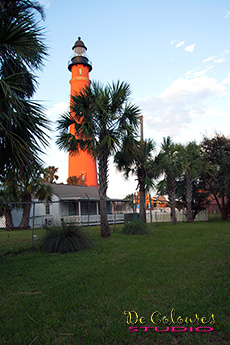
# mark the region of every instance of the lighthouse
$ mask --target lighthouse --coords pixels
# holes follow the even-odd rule
[[[70,99],[75,95],[81,92],[85,87],[89,87],[90,85],[89,73],[92,69],[92,65],[88,58],[86,54],[87,49],[79,36],[78,39],[75,43],[72,49],[73,51],[73,56],[68,66],[69,71],[71,72],[70,89]],[[79,150],[78,154],[72,155],[69,153],[68,177],[75,176],[78,178],[80,178],[81,184],[88,186],[98,187],[97,178],[96,162],[94,158],[89,154],[85,151]],[[70,125],[70,133],[75,135],[74,125]]]

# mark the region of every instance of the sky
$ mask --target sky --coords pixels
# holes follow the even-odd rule
[[[119,80],[129,82],[132,92],[131,101],[140,107],[144,120],[144,137],[155,140],[157,152],[164,137],[170,136],[174,142],[185,144],[195,139],[198,144],[205,134],[210,137],[219,132],[230,138],[230,2],[226,0],[195,0],[191,1],[151,0],[118,0],[114,1],[96,0],[81,1],[39,0],[45,6],[46,20],[40,24],[45,27],[45,34],[49,55],[44,63],[44,69],[38,73],[39,86],[34,99],[45,106],[48,119],[52,122],[52,133],[49,147],[45,148],[45,155],[42,156],[45,166],[52,165],[58,168],[59,182],[66,182],[68,175],[68,154],[59,150],[55,144],[56,122],[62,113],[68,110],[70,93],[68,62],[72,56],[72,48],[79,35],[87,47],[87,53],[94,67],[90,74],[90,79],[106,84]],[[121,198],[136,191],[137,182],[133,176],[127,181],[120,172],[116,171],[111,157],[110,161],[108,197]]]

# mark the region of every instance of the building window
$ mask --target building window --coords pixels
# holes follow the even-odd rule
[[[79,75],[82,75],[82,68],[79,68]]]
[[[45,210],[46,215],[49,215],[50,213],[50,206],[51,205],[47,204],[46,203]]]
[[[79,214],[77,204],[76,202],[70,202],[69,204],[68,202],[69,214],[70,216],[74,215],[78,215]]]

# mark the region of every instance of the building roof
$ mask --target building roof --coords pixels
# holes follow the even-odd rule
[[[81,200],[85,199],[86,200],[90,199],[99,200],[99,196],[98,189],[94,187],[82,186],[72,185],[62,184],[50,183],[47,185],[51,186],[53,193],[54,194],[60,198],[60,200],[77,200],[81,199]],[[109,198],[106,199],[110,200]]]
[[[165,197],[161,195],[161,196],[156,197],[155,199],[158,201],[165,202],[163,203],[167,202],[167,201]]]

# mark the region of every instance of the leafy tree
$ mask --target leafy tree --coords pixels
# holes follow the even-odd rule
[[[32,160],[34,165],[39,159],[38,155],[41,150],[40,144],[47,144],[46,136],[44,130],[47,126],[47,120],[43,113],[43,108],[37,103],[30,100],[34,93],[36,88],[36,80],[33,71],[42,67],[42,61],[46,54],[46,48],[43,42],[42,30],[39,26],[33,10],[38,11],[43,16],[43,8],[35,1],[11,0],[1,0],[0,3],[0,158],[1,162],[0,171],[1,178],[4,179],[9,169],[23,172],[24,167]]]
[[[101,233],[102,237],[110,237],[111,233],[107,218],[106,201],[106,195],[108,184],[108,161],[110,156],[117,151],[126,136],[135,133],[138,123],[140,111],[137,107],[129,102],[130,91],[130,87],[126,82],[118,82],[104,87],[96,82],[92,82],[91,87],[87,87],[81,92],[72,97],[70,113],[64,114],[58,122],[59,124],[58,128],[60,132],[57,142],[60,148],[72,152],[76,152],[80,149],[87,151],[98,160],[99,180],[99,188],[101,223]],[[76,135],[72,135],[68,130],[70,125],[74,126]]]
[[[56,174],[58,170],[59,169],[54,166],[48,166],[48,167],[44,169],[43,177],[43,181],[47,183],[55,183],[55,181],[59,179],[59,176]]]
[[[158,191],[161,195],[168,194],[170,209],[171,207],[171,220],[173,224],[177,223],[176,213],[175,209],[176,203],[176,179],[180,176],[181,172],[181,166],[179,160],[178,151],[178,147],[172,141],[170,137],[166,137],[168,138],[163,138],[163,142],[161,145],[161,149],[159,155],[155,159],[155,170],[156,176],[160,176],[161,174],[165,175],[164,179],[158,183]]]
[[[67,184],[72,185],[83,185],[83,186],[85,185],[85,181],[81,181],[83,180],[79,177],[75,176],[70,176],[69,178],[68,176],[67,183]]]
[[[152,180],[154,176],[154,164],[152,154],[155,146],[152,140],[145,140],[137,141],[131,136],[127,136],[123,142],[121,150],[116,153],[114,160],[118,169],[125,172],[125,175],[128,179],[129,173],[135,174],[137,178],[140,198],[140,219],[142,222],[146,222],[146,212],[145,197],[146,193],[153,184]]]
[[[219,207],[221,214],[222,220],[227,220],[228,215],[230,212],[230,139],[220,134],[216,134],[213,138],[204,137],[201,143],[202,153],[203,159],[209,164],[210,168],[205,175],[207,187],[211,195],[213,195]]]

